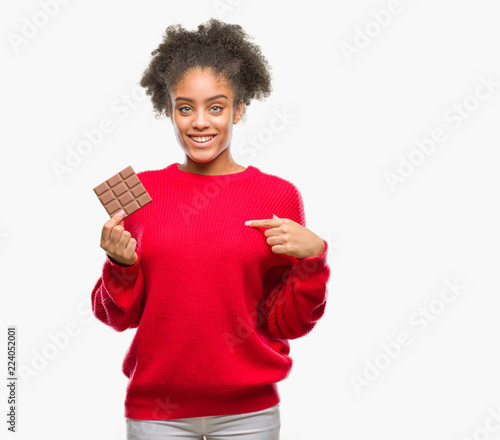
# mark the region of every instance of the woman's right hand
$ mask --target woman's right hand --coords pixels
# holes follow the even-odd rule
[[[124,266],[130,266],[134,264],[138,261],[138,256],[135,251],[137,242],[134,238],[132,238],[130,233],[124,229],[122,216],[116,214],[104,224],[102,231],[100,247],[105,250],[109,257],[117,263]]]

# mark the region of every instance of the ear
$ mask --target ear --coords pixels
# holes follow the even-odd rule
[[[243,101],[244,100],[240,99],[239,103],[235,110],[233,117],[233,124],[237,124],[241,119],[243,114]]]

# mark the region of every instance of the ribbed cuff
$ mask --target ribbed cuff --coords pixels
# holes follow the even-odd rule
[[[139,272],[141,258],[140,253],[136,247],[135,253],[136,252],[138,256],[138,260],[134,264],[130,266],[124,266],[117,263],[113,261],[106,252],[106,261],[104,265],[104,275],[108,280],[112,279],[113,285],[123,289],[132,285],[135,281]]]
[[[308,277],[324,271],[327,269],[327,257],[328,243],[324,239],[325,248],[322,254],[314,257],[296,258],[296,269],[300,275],[304,278],[308,278]]]

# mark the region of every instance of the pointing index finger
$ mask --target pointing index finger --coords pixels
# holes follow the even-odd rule
[[[265,227],[267,228],[279,226],[281,223],[280,219],[260,219],[256,220],[250,220],[245,222],[245,225],[255,227]]]

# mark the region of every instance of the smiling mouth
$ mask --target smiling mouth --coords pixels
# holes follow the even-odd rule
[[[203,143],[209,141],[215,137],[215,135],[205,136],[195,136],[189,135],[190,138],[196,142],[201,143]]]

